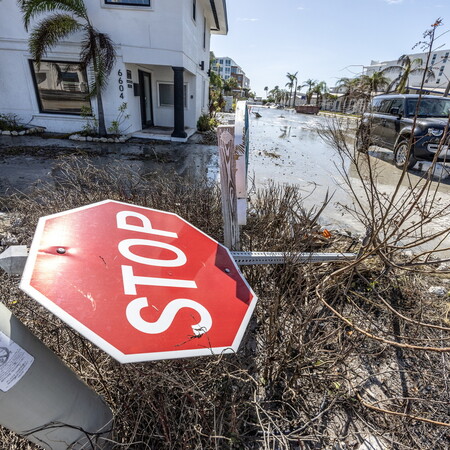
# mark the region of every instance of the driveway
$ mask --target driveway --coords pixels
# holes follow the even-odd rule
[[[16,191],[25,191],[38,181],[52,181],[52,171],[58,159],[74,154],[83,155],[89,155],[91,163],[100,167],[107,164],[118,165],[124,165],[144,174],[158,171],[173,172],[188,178],[213,180],[217,179],[218,167],[216,146],[198,144],[201,136],[194,138],[188,144],[133,140],[120,144],[102,144],[85,142],[81,143],[64,139],[44,138],[35,136],[19,137],[0,136],[0,195],[10,194]]]

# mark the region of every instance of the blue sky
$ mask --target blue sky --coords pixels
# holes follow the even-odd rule
[[[325,82],[332,87],[339,78],[354,76],[362,71],[362,66],[370,64],[371,60],[393,60],[406,53],[416,53],[422,50],[411,48],[423,38],[423,33],[439,17],[443,19],[443,25],[439,29],[442,34],[450,29],[450,0],[280,0],[276,2],[267,0],[227,0],[229,31],[228,36],[212,36],[211,49],[217,56],[229,56],[241,66],[251,81],[251,87],[259,96],[264,96],[264,87],[284,86],[287,82],[286,73],[298,73],[299,82],[310,78]],[[450,47],[450,32],[439,37],[436,46]]]

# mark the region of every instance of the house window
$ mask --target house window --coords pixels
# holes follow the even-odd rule
[[[39,68],[36,62],[30,61],[31,69],[36,88],[40,112],[50,113],[69,114],[79,115],[84,107],[90,108],[91,104],[87,97],[88,91],[88,85],[86,72],[79,63],[71,62],[41,61]]]
[[[228,58],[225,62],[225,65],[229,65],[227,66],[231,65],[231,62]]]
[[[174,106],[174,91],[173,84],[167,83],[158,83],[159,102],[159,106]],[[184,107],[187,108],[187,86],[185,83],[184,88]]]
[[[140,6],[145,6],[150,7],[151,5],[151,0],[105,0],[105,4],[116,5],[121,5]]]
[[[196,19],[196,0],[193,0],[192,7],[192,17],[195,22]]]

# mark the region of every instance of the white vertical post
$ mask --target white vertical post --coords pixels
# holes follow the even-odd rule
[[[236,106],[235,121],[235,142],[236,176],[237,208],[238,225],[245,225],[247,216],[247,170],[248,148],[248,133],[246,117],[247,113],[247,101],[238,101]]]
[[[237,218],[237,203],[235,177],[236,167],[234,141],[234,126],[218,126],[217,132],[219,151],[220,173],[220,178],[222,202],[222,208],[224,223],[224,243],[227,248],[234,250],[239,250],[239,228]]]
[[[110,449],[110,442],[105,438],[109,437],[112,426],[112,412],[98,395],[83,382],[50,350],[29,331],[4,305],[0,303],[0,424],[45,449],[54,450],[79,449]]]

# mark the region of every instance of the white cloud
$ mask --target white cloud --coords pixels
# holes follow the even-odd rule
[[[296,10],[302,10],[306,9],[302,6],[300,6],[296,8],[298,9]]]
[[[255,22],[260,20],[257,18],[238,18],[237,21],[250,22]]]
[[[384,0],[387,2],[385,3],[392,4],[396,4],[401,3],[404,1],[402,0]]]

